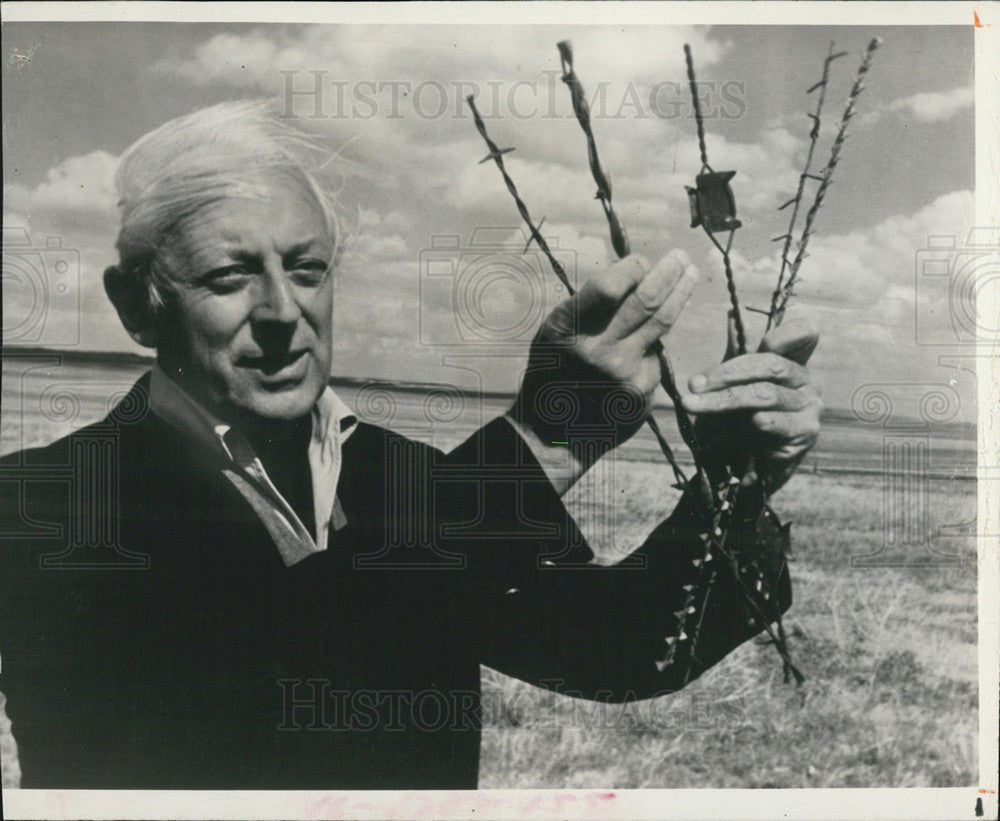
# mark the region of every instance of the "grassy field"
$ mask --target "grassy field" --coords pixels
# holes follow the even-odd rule
[[[796,661],[808,679],[802,689],[782,682],[781,663],[772,647],[749,642],[682,692],[633,705],[608,705],[602,708],[524,684],[489,670],[483,675],[486,715],[480,779],[481,788],[795,787],[950,787],[972,785],[977,773],[976,581],[972,537],[949,539],[948,549],[970,556],[962,568],[891,568],[851,567],[850,557],[877,551],[883,537],[881,476],[797,476],[775,499],[775,505],[793,525],[795,603],[786,620]],[[601,551],[605,561],[637,541],[674,503],[656,490],[669,484],[658,463],[628,463],[615,466],[616,518],[623,524]],[[975,484],[941,481],[927,488],[936,510],[974,515]],[[568,501],[585,532],[603,516],[594,500],[608,497],[594,486],[603,480],[588,476]]]

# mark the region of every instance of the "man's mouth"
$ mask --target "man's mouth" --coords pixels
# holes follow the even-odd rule
[[[241,357],[238,363],[240,367],[258,371],[267,383],[280,383],[290,381],[298,381],[305,375],[305,371],[308,364],[308,351],[304,350],[279,353],[269,353],[261,356],[247,357]]]

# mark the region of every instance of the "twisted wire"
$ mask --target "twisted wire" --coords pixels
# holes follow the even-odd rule
[[[730,253],[735,230],[730,230],[725,248],[718,241],[703,219],[701,225],[722,256],[728,293],[731,305],[737,339],[738,355],[746,353],[746,335],[733,272],[731,265]],[[708,162],[705,138],[704,121],[697,92],[697,86],[692,53],[689,45],[685,44],[684,49],[688,80],[693,104],[702,167],[701,171],[714,173]]]
[[[610,179],[601,166],[591,125],[589,107],[583,87],[573,69],[572,45],[568,40],[557,43],[563,72],[562,80],[570,89],[573,110],[587,140],[588,161],[593,178],[597,186],[596,198],[600,201],[609,225],[612,244],[619,259],[628,256],[631,250],[627,234],[612,206],[612,192]]]
[[[684,44],[684,49],[688,79],[694,108],[702,169],[712,170],[708,163],[703,119],[700,107],[700,103],[697,92],[697,87],[691,50],[689,44]]]
[[[724,247],[717,241],[713,233],[706,228],[705,231],[722,256],[724,267],[727,291],[732,309],[737,341],[737,353],[741,355],[747,352],[745,327],[742,318],[734,274],[731,265],[730,252],[735,231],[730,231],[726,246]]]
[[[672,367],[661,344],[657,343],[654,347],[660,368],[662,385],[673,403],[681,435],[694,457],[701,489],[713,511],[711,531],[704,536],[706,543],[704,559],[710,558],[712,548],[727,559],[747,605],[760,621],[781,655],[786,672],[791,671],[800,685],[804,679],[790,659],[780,618],[776,634],[755,596],[742,577],[737,558],[725,544],[730,527],[725,512],[732,509],[740,481],[732,476],[723,498],[708,480],[693,424],[681,405],[681,399]],[[620,258],[629,254],[627,235],[612,207],[610,182],[600,165],[583,87],[573,71],[571,45],[565,41],[558,44],[564,72],[563,80],[570,87],[574,111],[587,139],[589,164],[598,189],[597,195],[608,221],[614,248]],[[486,159],[493,159],[500,170],[508,189],[531,233],[530,241],[537,241],[557,274],[571,295],[573,291],[561,266],[552,254],[528,212],[503,164],[503,153],[488,136],[471,94],[467,99],[474,116],[477,128],[490,150]],[[657,666],[672,663],[677,642],[683,637],[691,639],[686,677],[691,675],[691,661],[695,659],[700,628],[706,612],[705,606],[717,573],[714,567],[707,585],[702,585],[705,594],[698,620],[690,637],[685,635],[684,622],[689,607],[693,613],[696,585],[690,585],[688,601],[679,615],[679,631],[665,660]],[[733,305],[740,352],[745,352],[745,338],[729,256],[734,233],[730,231],[727,244],[724,249],[706,227],[706,232],[723,256],[730,299]],[[685,47],[695,111],[703,170],[713,170],[708,166],[703,122],[698,101],[690,48]],[[679,484],[686,485],[686,480],[654,418],[650,414],[646,420],[672,467]]]
[[[737,559],[725,544],[730,525],[725,512],[732,509],[740,483],[738,477],[730,476],[726,490],[721,500],[713,488],[713,507],[712,528],[704,537],[706,541],[705,557],[710,556],[713,549],[727,558],[738,586],[748,607],[762,623],[783,660],[786,677],[789,672],[794,675],[797,683],[801,685],[805,678],[792,662],[779,615],[777,621],[778,633],[773,630],[752,590],[743,579]],[[703,229],[722,256],[728,294],[732,310],[738,355],[746,353],[746,335],[730,256],[735,230],[730,228],[725,246],[720,243],[703,219],[701,223]],[[714,173],[708,161],[704,124],[698,93],[692,53],[689,45],[685,44],[684,49],[687,73],[695,117],[702,173]],[[705,587],[705,595],[697,621],[691,635],[690,659],[694,659],[701,626],[707,610],[707,601],[718,572],[713,570]],[[765,599],[770,595],[762,572],[758,572],[757,585]],[[685,675],[685,683],[691,674],[690,664]],[[746,469],[753,470],[753,458]],[[684,635],[683,626],[679,635]]]
[[[804,683],[805,677],[793,662],[782,635],[780,635],[771,627],[770,620],[757,601],[753,591],[746,584],[738,565],[738,561],[735,556],[725,545],[719,548],[732,567],[734,577],[744,595],[744,599],[750,606],[757,620],[764,628],[782,659],[787,669],[794,677],[798,686]],[[780,625],[782,620],[778,617],[775,621]]]

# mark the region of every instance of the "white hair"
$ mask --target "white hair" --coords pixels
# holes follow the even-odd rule
[[[171,286],[159,252],[164,240],[194,214],[208,205],[233,197],[259,196],[259,187],[254,184],[264,172],[286,175],[304,185],[322,212],[337,252],[341,241],[335,196],[318,181],[318,174],[335,155],[276,114],[276,109],[270,101],[234,101],[211,106],[170,121],[139,139],[123,153],[116,176],[122,222],[116,244],[124,274],[141,278],[147,284],[152,308],[161,307]]]

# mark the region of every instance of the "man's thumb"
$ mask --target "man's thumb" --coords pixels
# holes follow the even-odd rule
[[[817,346],[819,339],[819,332],[814,322],[803,317],[797,317],[788,320],[781,325],[771,329],[762,340],[759,348],[760,352],[771,352],[782,356],[804,366],[808,361]]]
[[[727,361],[738,355],[738,337],[736,327],[735,312],[730,308],[727,315],[727,343],[723,361]]]

